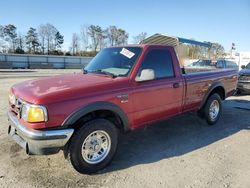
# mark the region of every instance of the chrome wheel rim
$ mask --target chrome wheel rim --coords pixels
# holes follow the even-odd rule
[[[212,102],[209,109],[209,115],[212,120],[215,120],[217,117],[219,113],[220,108],[219,103],[217,100],[216,100],[212,101]]]
[[[85,161],[90,164],[95,164],[99,163],[105,159],[109,152],[111,148],[111,141],[110,137],[108,133],[102,130],[97,130],[88,135],[84,141],[82,145],[82,156]]]

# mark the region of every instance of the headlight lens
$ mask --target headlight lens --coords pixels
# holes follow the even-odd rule
[[[38,122],[42,122],[47,121],[47,111],[45,107],[40,105],[27,104],[27,103],[23,105],[22,108],[21,112],[21,116],[25,121],[33,123]]]

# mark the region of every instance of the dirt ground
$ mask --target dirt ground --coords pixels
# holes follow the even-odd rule
[[[223,104],[224,109],[222,117],[216,125],[211,127],[207,126],[205,122],[197,118],[195,114],[187,114],[126,134],[121,137],[118,151],[112,163],[105,169],[95,175],[83,175],[76,172],[71,166],[68,161],[64,159],[62,151],[57,155],[43,156],[29,156],[13,141],[7,135],[7,131],[8,123],[6,115],[8,89],[14,84],[29,79],[34,79],[38,77],[56,75],[80,70],[37,70],[32,72],[28,71],[12,71],[0,70],[0,179],[0,187],[113,187],[185,187],[192,188],[199,187],[245,188],[250,187],[250,96],[237,96],[228,98]]]

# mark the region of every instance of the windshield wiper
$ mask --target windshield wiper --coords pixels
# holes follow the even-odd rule
[[[88,72],[86,69],[82,68],[83,74],[87,74]]]
[[[110,72],[100,69],[97,70],[91,71],[88,72],[95,73],[99,73],[107,75],[113,77],[111,78],[115,78],[118,76]]]

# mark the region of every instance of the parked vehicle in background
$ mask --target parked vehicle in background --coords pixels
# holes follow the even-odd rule
[[[237,87],[238,93],[245,93],[250,94],[250,62],[245,66],[244,64],[241,68],[243,69],[241,70],[240,70],[239,74]]]
[[[231,68],[239,70],[239,68],[237,64],[236,63],[236,62],[230,60],[222,59],[218,59],[216,63],[216,68]]]
[[[199,60],[195,62],[194,62],[190,65],[188,66],[193,67],[215,67],[215,64],[213,64],[212,60],[208,60],[204,59],[203,60]]]

